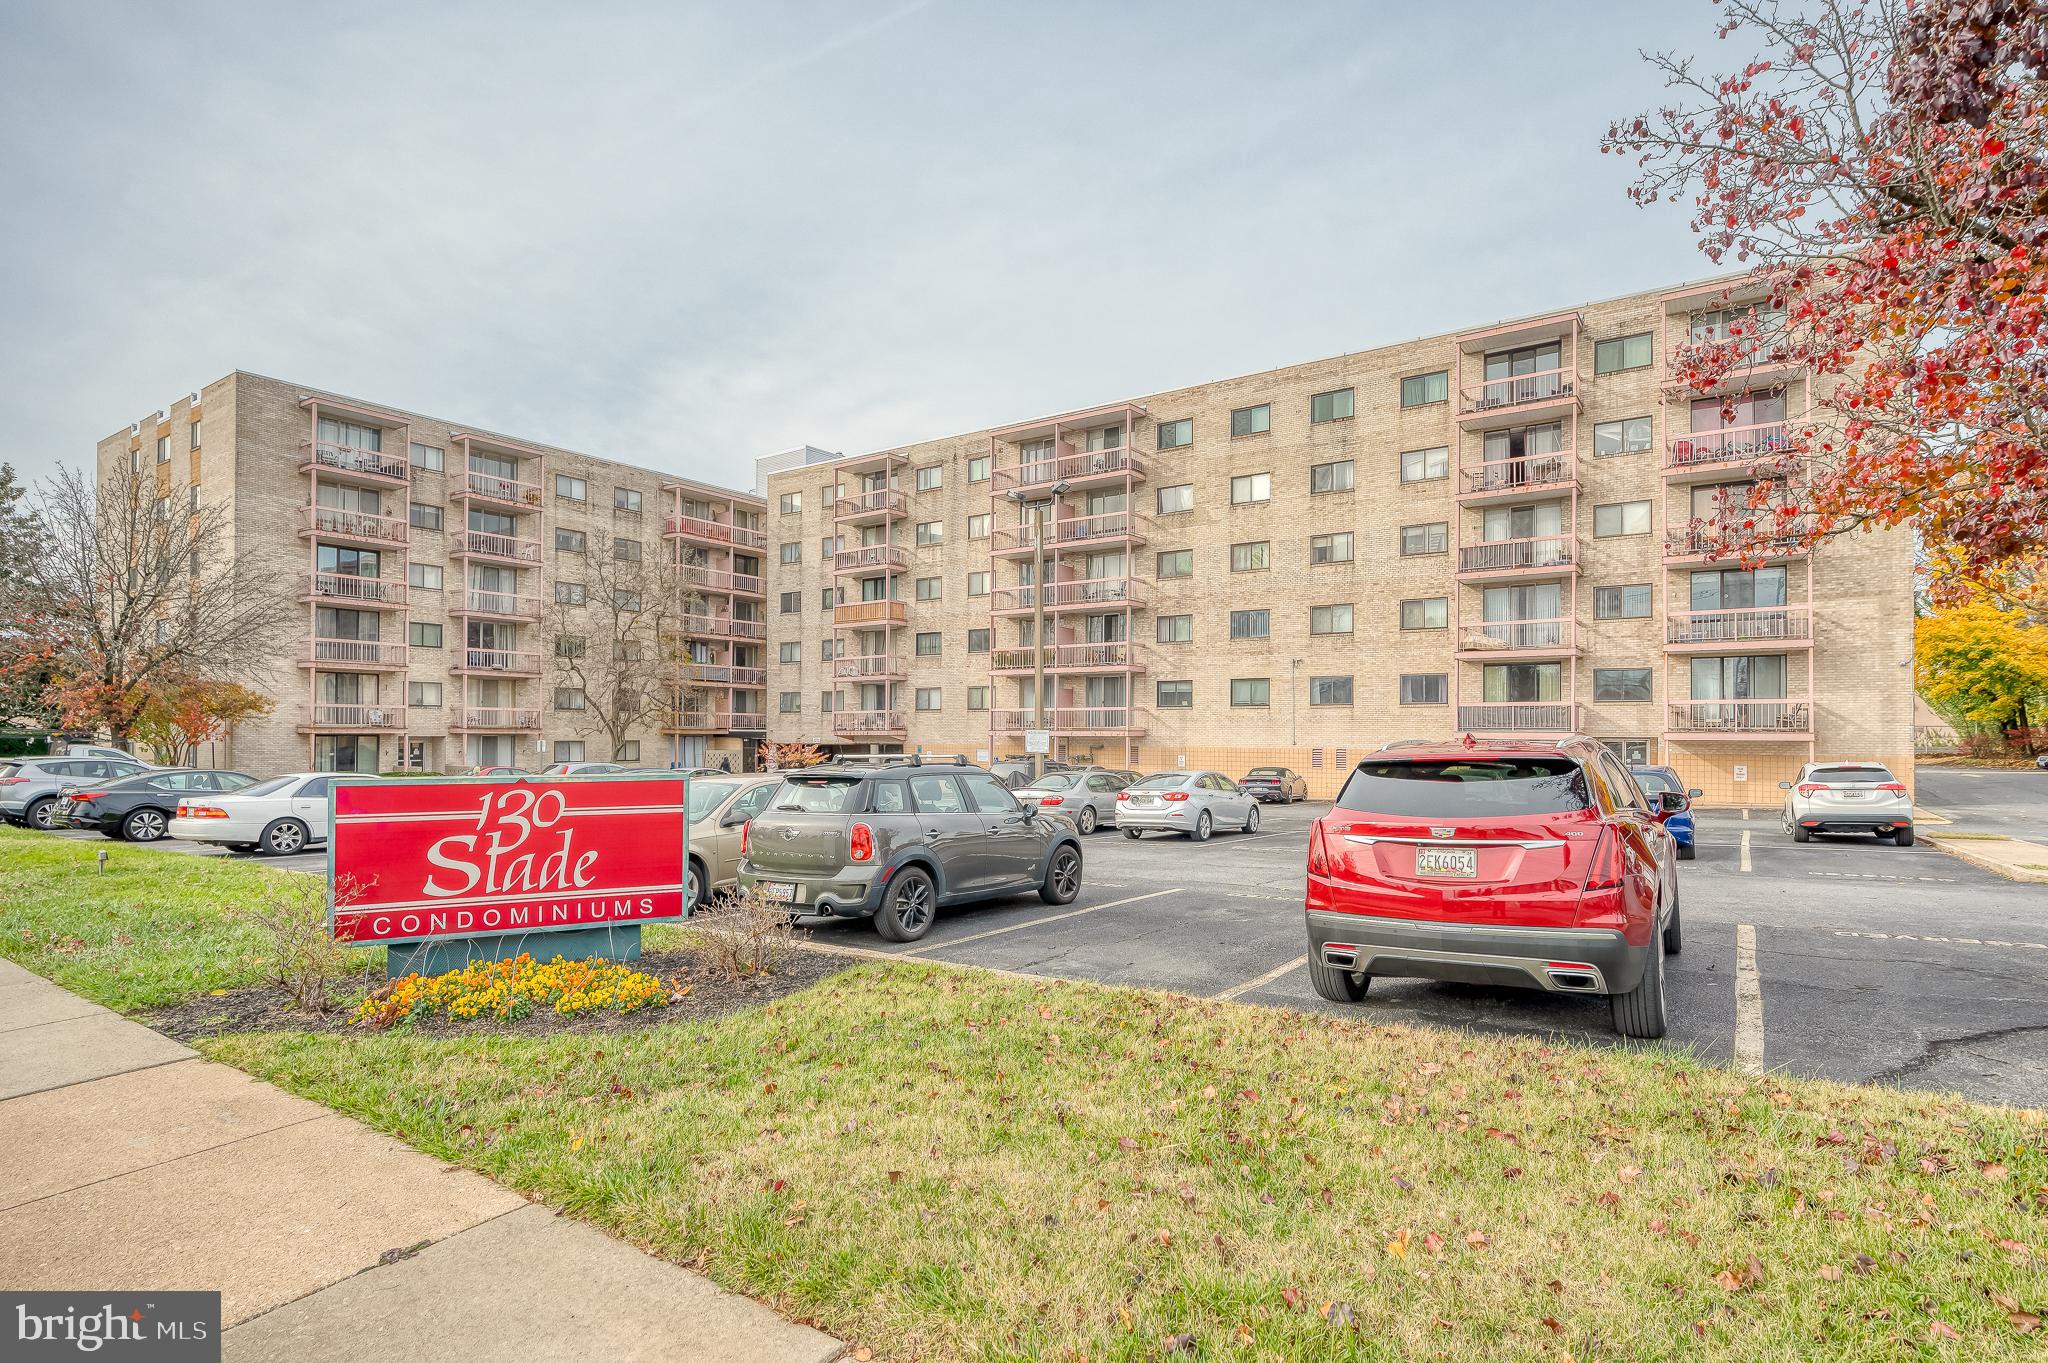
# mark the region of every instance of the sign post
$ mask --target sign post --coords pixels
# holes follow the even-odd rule
[[[1051,748],[1051,735],[1048,729],[1025,729],[1024,734],[1024,752],[1029,755],[1049,755]]]
[[[474,961],[507,959],[526,951],[544,957],[637,959],[642,923],[688,916],[686,782],[681,776],[651,775],[531,780],[476,779],[333,782],[329,839],[329,927],[338,941],[387,945],[387,975],[443,973]]]

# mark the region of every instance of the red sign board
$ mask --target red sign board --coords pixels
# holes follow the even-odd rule
[[[393,780],[335,784],[329,846],[333,932],[339,940],[368,942],[479,936],[634,924],[686,916],[685,803],[682,777],[576,779],[542,782]]]

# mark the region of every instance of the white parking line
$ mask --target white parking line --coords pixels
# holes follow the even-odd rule
[[[981,932],[934,942],[929,942],[891,955],[910,956],[937,949],[970,943],[1107,909],[1179,892],[1180,886],[1063,913],[1046,916]]]
[[[1751,834],[1749,830],[1744,830],[1742,836],[1739,868],[1741,872],[1748,873],[1752,872],[1751,851]]]
[[[1756,960],[1756,935],[1753,925],[1741,924],[1736,929],[1736,975],[1734,1051],[1735,1068],[1741,1073],[1758,1074],[1763,1072],[1764,1050],[1763,1006]]]
[[[1220,1001],[1231,1000],[1279,979],[1308,963],[1309,955],[1303,955],[1255,978],[1217,993],[1213,997]]]

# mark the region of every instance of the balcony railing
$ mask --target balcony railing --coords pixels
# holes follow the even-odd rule
[[[904,515],[907,511],[907,496],[901,489],[887,488],[836,496],[833,505],[834,516],[839,520],[860,517]]]
[[[1461,414],[1476,414],[1531,405],[1569,397],[1573,394],[1576,375],[1575,369],[1558,368],[1551,370],[1484,380],[1461,388]]]
[[[682,633],[687,636],[757,640],[766,638],[766,626],[764,621],[725,616],[703,615],[687,615],[682,618]]]
[[[731,711],[728,717],[730,731],[737,733],[764,733],[766,729],[766,719],[764,711]]]
[[[836,735],[902,734],[907,731],[903,712],[895,710],[841,710],[832,714],[832,728]]]
[[[1806,641],[1812,637],[1812,615],[1809,607],[1756,607],[1674,613],[1667,616],[1667,643],[1673,646]]]
[[[1568,702],[1499,702],[1457,706],[1457,726],[1459,730],[1472,733],[1526,733],[1535,734],[1570,733],[1576,729],[1576,706]]]
[[[316,572],[312,575],[311,595],[316,598],[369,605],[402,606],[406,600],[406,584],[399,580],[328,572]]]
[[[1771,700],[1709,700],[1675,704],[1670,707],[1669,732],[1689,734],[1794,735],[1803,736],[1811,732],[1811,712],[1809,704],[1803,701],[1775,699]]]
[[[455,728],[474,730],[500,730],[511,731],[536,730],[540,728],[540,713],[537,707],[513,706],[456,707],[453,717]]]
[[[474,530],[459,531],[452,551],[457,555],[481,556],[533,564],[541,561],[541,546],[538,540]]]
[[[758,576],[686,564],[679,571],[679,581],[687,589],[723,594],[738,593],[760,595],[764,590],[764,580]]]
[[[465,648],[458,651],[452,670],[520,675],[538,675],[542,666],[540,654],[536,651]]]
[[[1781,421],[1725,428],[1674,436],[1667,443],[1667,468],[1676,469],[1750,461],[1774,456],[1790,446],[1791,437],[1786,423]]]
[[[901,570],[908,567],[910,558],[908,549],[902,545],[885,544],[864,546],[836,551],[833,560],[834,573]]]
[[[405,707],[394,705],[317,703],[311,706],[310,722],[313,727],[340,728],[370,732],[396,731],[404,728]]]
[[[687,662],[680,665],[677,678],[685,685],[759,687],[765,683],[765,670],[758,668],[720,664]]]
[[[407,645],[372,640],[329,638],[313,638],[302,660],[314,666],[326,665],[341,667],[386,668],[404,668],[407,658]]]
[[[876,680],[907,676],[907,665],[900,655],[879,654],[841,657],[834,661],[833,672],[834,679],[857,681],[872,679]]]
[[[306,452],[301,462],[301,470],[312,469],[348,475],[363,476],[390,482],[405,483],[410,481],[410,465],[407,457],[326,441],[314,441],[309,444],[301,443]]]
[[[1460,649],[1468,652],[1544,650],[1569,651],[1575,643],[1574,621],[1566,617],[1536,620],[1488,621],[1469,624],[1463,628]]]
[[[464,478],[455,490],[457,494],[523,508],[536,509],[542,505],[542,490],[538,484],[478,471],[473,469],[464,471]]]
[[[1044,718],[1046,727],[1055,732],[1072,734],[1141,732],[1144,727],[1142,714],[1131,706],[1098,707],[1062,706],[1047,710]],[[1020,733],[1036,727],[1039,718],[1033,708],[991,710],[992,732],[1004,734]]]
[[[1071,482],[1126,476],[1140,480],[1147,474],[1143,460],[1127,449],[1119,448],[1069,453],[1063,456],[994,468],[992,476],[992,492],[998,495],[1011,491],[1041,487],[1061,481]]]
[[[405,544],[408,538],[408,521],[403,518],[326,506],[305,507],[303,522],[306,532],[315,536],[382,544]]]
[[[1463,471],[1466,494],[1525,491],[1547,491],[1568,486],[1576,480],[1576,458],[1567,452],[1482,462]]]
[[[1789,527],[1766,533],[1743,532],[1739,543],[1710,526],[1688,527],[1667,532],[1664,551],[1667,560],[1714,555],[1729,559],[1753,557],[1780,558],[1804,557],[1810,551],[1801,544],[1801,530]]]
[[[1127,605],[1142,606],[1149,593],[1149,584],[1142,579],[1116,578],[1067,580],[1052,583],[1046,595],[1046,608],[1099,607],[1110,610],[1121,609]],[[1030,585],[997,589],[991,593],[991,610],[998,612],[1036,609],[1035,588]]]
[[[1459,572],[1512,571],[1570,567],[1575,561],[1575,543],[1571,536],[1553,535],[1490,542],[1461,546],[1459,550]]]
[[[1055,644],[1043,649],[1044,665],[1048,670],[1127,670],[1141,666],[1129,641],[1104,642]],[[1035,671],[1040,651],[1025,647],[994,650],[992,657],[992,669],[999,671]]]
[[[669,514],[664,519],[664,535],[669,536],[753,548],[765,548],[768,536],[762,531],[688,514]]]
[[[904,601],[893,599],[842,602],[834,606],[833,621],[836,626],[853,626],[907,623],[907,606]]]
[[[525,619],[538,619],[540,614],[540,601],[537,595],[470,588],[464,594],[464,613],[493,615]]]
[[[1127,512],[1114,512],[1088,517],[1075,517],[1054,521],[1047,528],[1046,544],[1055,549],[1110,540],[1143,542],[1134,516]],[[999,554],[1023,551],[1033,547],[1036,527],[1026,524],[996,529],[991,536],[991,552]]]

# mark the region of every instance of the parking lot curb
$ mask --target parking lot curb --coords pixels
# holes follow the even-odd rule
[[[2048,870],[2032,869],[2037,866],[2048,866],[2048,848],[2034,843],[2010,839],[1993,840],[1929,833],[1926,838],[1940,850],[1957,859],[2012,881],[2033,884],[2048,884]]]

